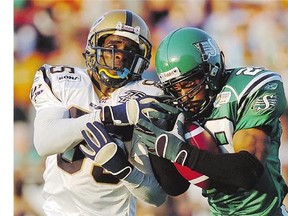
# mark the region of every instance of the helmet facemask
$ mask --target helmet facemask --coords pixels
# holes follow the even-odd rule
[[[211,108],[216,95],[214,91],[212,91],[207,83],[208,78],[207,73],[207,65],[205,66],[202,64],[197,68],[178,77],[163,83],[163,88],[166,93],[172,95],[173,98],[165,102],[181,110],[186,114],[186,118],[193,119],[197,117],[198,119],[206,113],[211,111]],[[193,81],[195,80],[199,80],[199,83],[193,87],[183,95],[180,96],[175,85],[186,81],[187,83],[180,88],[190,88],[186,86],[189,85],[189,81]],[[199,100],[195,100],[194,97],[205,87],[205,96]]]
[[[144,51],[140,49],[138,44],[131,40],[129,43],[132,45],[130,51],[117,49],[113,47],[111,48],[106,48],[99,46],[92,47],[89,54],[87,53],[83,54],[86,60],[87,66],[93,70],[91,71],[98,73],[102,81],[106,86],[110,87],[117,88],[122,86],[131,80],[137,80],[141,79],[142,74],[145,69],[149,66],[149,60],[143,56]],[[118,55],[123,56],[123,60],[121,66],[117,66],[116,60]],[[117,71],[115,75],[109,73],[109,70]],[[109,61],[106,60],[106,56],[109,56]]]

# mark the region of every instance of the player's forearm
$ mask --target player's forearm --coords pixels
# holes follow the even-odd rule
[[[186,146],[188,149],[188,155],[184,165],[189,167],[194,170],[210,177],[211,178],[223,183],[235,186],[249,189],[255,185],[263,173],[264,169],[263,165],[261,163],[257,158],[246,151],[241,151],[237,153],[223,154],[213,154],[209,152],[201,150],[189,145],[190,146]]]
[[[134,196],[138,199],[157,207],[161,205],[166,201],[167,195],[161,187],[153,175],[154,174],[145,174],[136,168],[134,168],[132,172],[124,179],[126,180],[122,180],[125,185]]]
[[[84,115],[78,118],[69,118],[69,114],[63,108],[62,110],[58,108],[59,109],[48,109],[40,110],[37,114],[34,123],[34,144],[37,151],[40,156],[45,156],[55,154],[62,153],[68,149],[72,148],[80,142],[83,138],[81,134],[81,130],[85,128],[86,123],[90,121],[96,121],[98,113],[93,113]]]

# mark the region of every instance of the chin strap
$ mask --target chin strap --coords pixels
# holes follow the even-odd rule
[[[98,73],[100,76],[101,77],[107,77],[115,79],[125,79],[127,77],[130,72],[127,68],[125,68],[121,71],[122,70],[116,70],[117,74],[118,75],[113,75],[106,70],[106,69],[103,68],[99,70]],[[105,74],[104,76],[100,74],[104,73]]]
[[[124,85],[125,84],[129,81],[128,76],[130,71],[129,70],[125,68],[123,72],[119,71],[117,71],[117,75],[111,75],[107,70],[102,68],[97,72],[100,77],[102,83],[109,87],[114,88],[118,88]]]

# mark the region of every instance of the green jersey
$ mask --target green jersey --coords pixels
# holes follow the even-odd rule
[[[215,189],[203,190],[203,195],[207,197],[211,209],[212,215],[253,215],[257,216],[262,215],[281,215],[280,210],[283,200],[288,190],[286,185],[281,175],[280,162],[278,156],[282,130],[279,119],[286,106],[286,100],[280,75],[274,72],[260,68],[245,67],[243,68],[231,69],[229,77],[225,85],[217,96],[212,113],[205,121],[205,127],[213,133],[223,153],[233,153],[234,151],[232,139],[233,135],[239,130],[264,126],[268,129],[271,142],[268,148],[268,156],[264,166],[265,170],[259,181],[252,190],[237,189],[237,192],[230,195],[225,194]]]

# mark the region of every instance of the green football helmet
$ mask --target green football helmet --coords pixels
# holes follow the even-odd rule
[[[120,87],[132,80],[137,80],[141,79],[143,71],[148,68],[150,62],[152,45],[151,44],[151,38],[149,29],[146,23],[141,17],[129,10],[113,10],[106,13],[101,17],[95,21],[91,28],[87,39],[87,43],[85,51],[83,55],[85,59],[87,67],[91,69],[93,72],[98,73],[101,80],[106,86],[116,88]],[[102,47],[105,38],[110,35],[115,35],[125,37],[138,47],[136,52],[120,50],[113,48],[106,48]],[[115,62],[113,62],[112,66],[104,63],[100,63],[100,58],[105,54],[103,53],[108,52],[115,57],[116,53],[122,53],[127,61],[125,66],[122,68],[115,67]],[[116,76],[111,74],[106,69],[114,70],[118,73]],[[99,70],[99,67],[104,68],[104,70]]]
[[[196,113],[188,113],[191,118],[202,116],[210,110],[217,93],[221,90],[225,67],[223,54],[218,47],[214,39],[201,29],[189,27],[180,28],[168,34],[161,42],[156,53],[156,71],[162,85],[163,90],[168,94],[170,94],[174,97],[168,102],[170,103],[178,108],[180,108],[184,111],[188,111],[193,107]],[[200,78],[201,82],[195,87],[191,88],[187,94],[180,96],[173,86],[177,83],[185,81],[195,80]],[[192,101],[193,97],[199,92],[201,86],[205,86],[206,92],[205,90],[206,96],[202,101]]]

